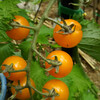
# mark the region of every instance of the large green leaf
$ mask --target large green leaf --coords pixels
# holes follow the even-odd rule
[[[93,93],[85,92],[82,96],[82,100],[96,100],[95,96],[93,95],[91,94]]]
[[[42,88],[44,84],[48,81],[52,79],[58,79],[64,82],[65,82],[65,83],[69,88],[69,99],[67,100],[86,100],[86,98],[89,98],[89,100],[97,100],[95,96],[96,95],[97,95],[95,91],[93,90],[96,90],[92,87],[94,86],[84,73],[82,69],[81,70],[81,66],[75,65],[74,64],[73,69],[71,73],[67,76],[63,78],[56,78],[52,76],[48,76],[48,78],[45,74],[45,72],[43,68],[41,68],[39,62],[35,61],[33,63],[32,61],[31,68],[31,77],[34,81],[36,85],[36,88],[41,91],[42,91]],[[35,100],[40,100],[42,96],[36,92],[35,92],[34,96],[33,96]]]
[[[17,0],[2,0],[4,1],[0,2],[0,30],[4,30],[7,31],[5,30],[10,29],[9,24],[8,26],[9,20],[10,22],[13,18],[14,20],[14,15],[19,14],[17,13],[21,10],[15,5],[19,2],[21,1]]]
[[[98,99],[94,96],[97,96],[97,92],[94,91],[96,91],[96,87],[94,85],[89,79],[86,75],[81,66],[75,65],[74,64],[72,72],[66,77],[65,76],[65,80],[68,76],[69,77],[72,79],[72,84],[69,88],[70,92],[70,95],[68,100],[87,100],[84,98],[83,97],[86,92],[86,99],[88,97],[87,93],[92,95],[92,96],[96,98],[93,100],[97,100]],[[90,98],[89,100],[91,100]]]
[[[0,2],[0,19],[5,18],[11,18],[12,16],[12,14],[14,14],[18,13],[19,9],[16,5],[19,1],[20,0],[14,0],[16,1],[10,0],[2,0],[4,1]]]
[[[5,59],[13,54],[13,44],[9,43],[7,44],[0,44],[0,66]]]
[[[94,23],[96,22],[90,21],[91,22],[87,21],[88,23],[86,27],[86,24],[84,28],[83,26],[83,36],[82,40],[79,45],[78,45],[80,49],[81,49],[88,54],[93,57],[97,60],[100,61],[100,52],[99,54],[100,50],[100,26],[99,28],[98,24]]]
[[[41,68],[39,62],[35,61],[36,62],[32,62],[31,67],[31,77],[34,81],[36,85],[36,88],[41,91],[42,91],[42,88],[46,82],[52,79],[57,79],[59,78],[56,78],[52,76],[47,77],[45,74],[45,72],[43,68]],[[64,79],[65,78],[61,78],[58,80],[61,80],[65,82],[65,84],[66,82],[68,86],[72,85],[68,83],[71,83],[71,79],[70,78]],[[40,100],[42,96],[38,93],[36,92],[35,91],[34,98],[36,100]]]

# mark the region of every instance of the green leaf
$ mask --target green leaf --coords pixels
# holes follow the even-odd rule
[[[18,0],[2,0],[4,1],[0,2],[0,30],[4,30],[7,31],[5,30],[12,28],[9,26],[9,22],[13,19],[14,19],[14,15],[19,14],[17,13],[21,10],[15,5],[20,1]]]
[[[0,44],[0,66],[5,59],[13,54],[13,44],[11,43],[7,43],[9,44]]]
[[[67,76],[63,78],[56,78],[52,76],[46,76],[45,73],[44,69],[40,67],[40,66],[39,62],[36,61],[32,62],[31,67],[31,77],[35,83],[36,84],[36,88],[40,91],[42,91],[42,88],[46,82],[52,79],[58,79],[62,81],[68,86],[69,90],[69,99],[67,100],[87,100],[85,99],[86,98],[91,98],[89,99],[88,100],[92,100],[92,97],[93,98],[94,98],[93,100],[96,100],[95,94],[96,96],[97,94],[95,93],[95,89],[93,87],[94,85],[92,83],[87,77],[84,73],[81,67],[82,66],[75,65],[74,64],[73,69],[71,73]],[[33,96],[35,100],[40,100],[42,96],[36,92],[35,93]],[[85,93],[88,94],[87,93],[91,95],[91,97],[88,97],[88,95],[86,95],[86,97],[84,99],[84,95]]]
[[[84,93],[88,93],[86,92],[91,93],[92,97],[93,96],[97,96],[96,87],[94,85],[89,79],[86,75],[82,68],[80,67],[82,66],[74,65],[73,68],[72,72],[66,77],[70,77],[72,79],[72,83],[70,87],[69,86],[70,94],[69,99],[67,100],[85,100],[87,99],[83,98]],[[96,100],[96,97],[95,98],[94,100]],[[90,98],[89,100],[91,100]]]
[[[14,0],[16,1],[12,0],[5,0],[1,2],[0,5],[0,19],[2,19],[2,17],[5,18],[11,18],[13,13],[13,15],[17,13],[18,13],[19,9],[16,5],[19,1],[20,0]]]
[[[22,51],[16,51],[18,52],[13,52],[13,54],[17,56],[22,57],[21,52]]]
[[[0,30],[0,42],[7,42],[11,40],[4,31]]]
[[[57,43],[55,44],[48,44],[53,48],[61,48],[61,45],[60,47]]]
[[[88,93],[84,93],[82,96],[82,100],[97,100],[94,95],[91,94],[93,93],[86,92]]]
[[[27,60],[30,47],[31,47],[31,41],[26,41],[22,42],[19,46],[20,50],[21,50],[21,55],[22,53],[23,58]]]
[[[49,28],[44,25],[43,25],[41,29],[40,28],[40,32],[38,36],[37,42],[43,44],[49,44],[48,39],[48,38],[53,36],[53,29]]]
[[[88,54],[97,60],[100,61],[100,52],[99,54],[100,50],[100,27],[98,26],[99,25],[92,21],[90,22],[89,22],[87,26],[84,27],[83,25],[83,37],[81,41],[78,46],[79,46],[80,50],[81,49]]]
[[[52,79],[57,79],[59,78],[52,77],[54,76],[49,76],[49,77],[45,75],[45,72],[43,68],[41,68],[39,62],[36,61],[32,62],[31,67],[31,75],[30,73],[31,77],[35,83],[36,87],[39,91],[42,91],[42,88],[46,82]],[[35,92],[35,94],[33,96],[35,100],[40,100],[42,97],[39,93]],[[65,82],[70,86],[69,82],[70,84],[71,82],[72,81],[68,78],[70,80],[65,80],[64,78],[60,78],[59,80],[61,80]]]

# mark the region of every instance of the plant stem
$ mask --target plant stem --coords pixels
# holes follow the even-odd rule
[[[23,89],[29,87],[25,85],[25,86],[18,88],[15,86],[14,87],[17,92]]]
[[[36,12],[33,20],[35,20],[36,17],[38,13],[40,8],[43,1],[44,0],[41,0],[39,4],[39,6]]]
[[[31,87],[29,87],[29,91],[31,98],[31,100],[34,100],[32,94]]]
[[[53,22],[57,24],[63,28],[68,32],[71,30],[69,28],[68,25],[65,25],[61,24],[55,20],[51,18],[48,17],[45,19]]]
[[[21,27],[30,29],[34,30],[34,34],[33,39],[31,45],[31,47],[29,51],[27,63],[26,69],[16,71],[16,72],[25,71],[26,71],[27,75],[26,73],[27,80],[26,85],[23,87],[17,88],[19,87],[15,87],[16,92],[17,91],[21,90],[25,88],[29,88],[29,90],[32,100],[33,100],[32,95],[31,88],[35,91],[41,94],[41,95],[50,96],[56,96],[53,94],[47,93],[43,93],[38,90],[32,86],[31,87],[30,76],[30,67],[33,55],[33,51],[34,51],[41,57],[50,64],[56,65],[60,65],[61,63],[61,62],[53,60],[49,60],[42,56],[36,49],[36,43],[39,32],[41,27],[42,27],[43,23],[46,19],[50,9],[56,0],[50,0],[47,8],[41,18],[39,24],[38,22],[37,26],[33,27],[20,25],[20,24],[15,22],[11,23],[12,26]],[[10,72],[12,72],[11,70]]]
[[[47,60],[44,56],[40,55],[42,54],[40,53],[35,49],[34,50],[36,53],[37,54],[45,61],[48,62],[48,58]]]
[[[36,43],[39,32],[41,27],[42,27],[43,23],[46,19],[47,18],[49,18],[47,16],[50,9],[56,0],[51,0],[49,3],[47,8],[41,18],[39,23],[36,28],[33,39],[32,43],[32,47],[33,51],[35,51],[42,59],[52,64],[53,62],[47,59],[40,54],[42,53],[39,53],[36,49]],[[59,61],[57,65],[59,65],[62,63],[59,64]],[[49,61],[50,61],[51,62],[49,62]]]
[[[15,97],[17,93],[16,91],[15,94],[8,98],[7,100],[13,100]]]
[[[20,70],[8,71],[9,73],[20,72],[26,71],[26,69],[22,69],[24,70]]]
[[[43,93],[32,86],[30,85],[31,88],[35,91],[42,95],[47,96],[48,96],[48,93]]]
[[[43,55],[42,57],[41,53],[39,53],[35,48],[34,50],[36,53],[37,54],[45,61],[49,64],[51,64],[55,66],[58,66],[62,64],[62,63],[56,60],[54,60],[46,59]]]
[[[76,46],[74,47],[73,47],[72,51],[73,59],[80,67],[81,65],[81,63],[79,58],[78,47]]]
[[[43,23],[45,20],[45,15],[46,17],[51,7],[56,0],[50,0],[50,1],[47,8],[41,18],[39,23],[36,27],[32,28],[30,28],[34,30],[34,34],[31,46],[28,56],[27,67],[27,72],[26,70],[27,74],[27,81],[26,86],[29,86],[30,93],[31,93],[31,88],[35,90],[37,92],[44,95],[46,94],[40,92],[35,88],[30,85],[30,67],[32,59],[33,54],[33,50],[35,50],[37,53],[36,48],[36,43],[39,32],[41,27],[42,27]],[[29,28],[31,27],[27,27],[25,28]],[[47,61],[45,57],[44,59]],[[29,95],[31,95],[32,98],[32,94]],[[41,56],[39,53],[38,54]]]
[[[35,30],[35,27],[27,26],[22,25],[17,23],[19,22],[15,23],[17,22],[13,22],[11,23],[10,24],[10,25],[16,27],[20,27],[30,29]]]

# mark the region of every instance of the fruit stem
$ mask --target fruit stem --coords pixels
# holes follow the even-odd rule
[[[10,73],[20,72],[23,72],[27,70],[25,69],[21,70],[17,70],[11,71],[13,70],[9,71],[11,70],[7,71]]]
[[[16,91],[15,94],[8,98],[7,100],[13,100],[15,97],[17,93]]]
[[[46,17],[45,19],[53,22],[57,24],[63,28],[68,32],[70,33],[70,29],[69,29],[68,25],[65,25],[61,24],[57,21],[49,17]]]
[[[35,30],[35,27],[27,26],[21,25],[20,23],[13,21],[14,22],[10,23],[11,26],[19,28],[20,27],[30,29]]]
[[[48,96],[48,93],[43,93],[32,86],[30,85],[31,88],[35,91],[42,95],[47,96]]]
[[[31,87],[29,87],[30,97],[31,95],[31,100],[34,100],[33,97],[31,89]]]
[[[62,63],[56,60],[47,59],[43,56],[40,54],[42,53],[40,53],[35,49],[33,47],[33,51],[37,52],[35,53],[37,54],[45,61],[49,64],[56,66],[58,66],[62,64]]]
[[[59,96],[59,94],[55,92],[56,93],[43,93],[32,86],[30,85],[31,88],[35,91],[42,95],[46,96],[47,97]],[[49,91],[51,91],[50,89]]]

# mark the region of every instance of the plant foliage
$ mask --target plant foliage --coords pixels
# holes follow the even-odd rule
[[[6,36],[6,31],[12,27],[9,26],[9,22],[14,18],[14,15],[18,14],[22,15],[28,19],[30,21],[27,16],[25,11],[22,10],[17,7],[16,4],[20,2],[20,0],[3,0],[5,1],[0,1],[0,66],[4,60],[5,59],[10,56],[13,55],[18,55],[22,56],[26,61],[28,57],[28,53],[31,46],[31,39],[32,41],[31,35],[35,34],[33,33],[31,33],[29,38],[24,40],[17,46],[18,48],[18,54],[16,51],[16,44],[15,46],[12,42],[12,39],[8,38],[7,34]],[[73,66],[73,69],[71,73],[67,76],[63,78],[56,78],[60,80],[61,80],[67,84],[69,88],[70,93],[69,100],[97,100],[96,95],[97,95],[95,86],[92,83],[87,77],[83,71],[83,69],[79,66],[77,64]],[[100,48],[100,29],[98,25],[94,22],[92,21],[82,20],[81,23],[83,27],[83,38],[79,45],[78,45],[83,51],[87,53],[93,57],[97,60],[100,61],[100,52],[99,54]],[[39,66],[41,66],[39,62],[34,59],[34,53],[33,56],[33,60],[31,64],[31,77],[34,81],[36,85],[36,88],[40,90],[41,91],[43,86],[48,80],[55,79],[57,79],[52,76],[46,76],[45,73],[44,69]],[[60,47],[56,44],[50,44],[48,40],[49,37],[53,37],[53,29],[50,29],[43,25],[41,29],[38,37],[37,44],[44,44],[51,47],[55,48]],[[37,93],[35,93],[34,98],[35,100],[39,100],[41,99],[41,95]],[[40,0],[34,0],[35,4],[36,3],[40,2]],[[31,25],[33,25],[31,21]],[[22,0],[25,1],[27,0]],[[19,51],[20,48],[20,53]],[[46,53],[48,53],[47,51]],[[22,12],[24,13],[21,13]]]
[[[0,2],[0,31],[3,30],[7,30],[9,27],[8,22],[9,24],[9,20],[10,22],[14,17],[14,15],[19,14],[17,13],[21,10],[15,5],[20,1],[18,0],[13,1],[15,0],[4,0]]]
[[[83,24],[83,36],[82,40],[79,45],[79,49],[80,48],[85,52],[97,60],[100,61],[100,52],[99,54],[100,48],[100,26],[96,23],[93,21],[89,21],[85,20],[80,24]]]
[[[36,85],[36,88],[41,91],[42,91],[42,88],[44,84],[48,81],[52,79],[58,79],[66,83],[66,84],[69,88],[70,95],[68,100],[86,100],[87,97],[87,100],[97,100],[97,98],[95,96],[96,94],[94,86],[92,83],[87,77],[84,73],[80,66],[76,65],[73,66],[73,69],[71,73],[67,76],[63,78],[56,78],[52,76],[46,76],[44,69],[40,67],[39,61],[34,61],[33,63],[32,61],[31,68],[31,77],[34,81]],[[42,96],[40,94],[36,93],[35,92],[34,99],[39,100],[40,100]],[[40,83],[42,84],[39,84]]]

